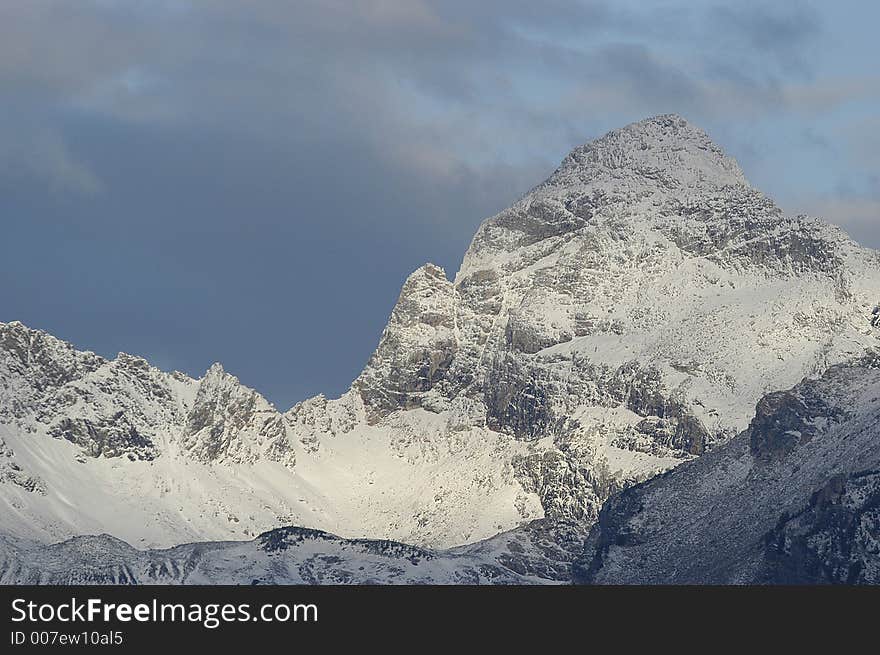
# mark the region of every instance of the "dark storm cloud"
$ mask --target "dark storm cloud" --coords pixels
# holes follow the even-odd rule
[[[319,390],[338,394],[354,376],[373,348],[405,275],[429,259],[453,273],[479,220],[502,208],[546,175],[571,147],[623,123],[666,111],[682,112],[771,171],[778,168],[766,146],[754,147],[726,125],[827,111],[873,89],[872,83],[808,82],[815,74],[812,44],[823,32],[822,20],[804,4],[789,11],[737,5],[599,2],[308,0],[296,2],[59,2],[25,0],[0,3],[0,187],[4,228],[0,274],[13,283],[0,286],[0,320],[20,319],[107,354],[127,349],[198,375],[216,358],[282,406]]]

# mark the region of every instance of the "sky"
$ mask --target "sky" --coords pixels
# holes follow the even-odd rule
[[[880,74],[876,67],[880,4],[863,2],[807,3],[482,0],[330,0],[266,1],[4,0],[0,5],[0,321],[19,320],[108,357],[121,351],[144,356],[161,368],[200,376],[215,360],[282,409],[316,393],[339,396],[358,374],[374,348],[407,274],[429,260],[453,275],[477,226],[546,177],[573,147],[636,120],[667,112],[679,113],[701,127],[740,163],[750,181],[792,214],[804,212],[838,223],[863,244],[880,248]]]

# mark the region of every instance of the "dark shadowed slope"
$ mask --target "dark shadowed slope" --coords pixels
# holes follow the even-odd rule
[[[698,583],[880,583],[880,356],[875,353],[852,363],[833,366],[819,378],[806,380],[789,391],[768,394],[760,402],[748,430],[702,458],[620,494],[606,504],[590,536],[585,556],[576,567],[579,582],[620,584],[639,583],[685,584]]]

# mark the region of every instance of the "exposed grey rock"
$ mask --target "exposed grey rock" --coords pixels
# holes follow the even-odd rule
[[[427,263],[408,277],[377,348],[362,374],[353,384],[369,410],[368,418],[373,422],[393,411],[420,406],[423,396],[444,376],[454,357],[457,347],[453,306],[453,288],[442,268]]]
[[[48,434],[56,438],[61,438],[81,446],[84,452],[91,457],[117,457],[126,455],[131,459],[151,460],[157,456],[157,450],[150,436],[141,434],[133,423],[127,419],[124,412],[120,411],[110,417],[103,418],[97,423],[87,419],[62,418],[50,427]]]
[[[344,435],[348,433],[357,425],[359,417],[351,403],[337,402],[331,404],[325,396],[319,395],[297,404],[285,414],[285,418],[291,430],[297,437],[303,448],[310,453],[315,453],[320,449],[321,437]]]
[[[122,353],[112,360],[76,350],[70,344],[15,322],[0,326],[0,422],[14,423],[25,432],[33,432],[41,423],[48,435],[77,444],[86,456],[111,458],[123,456],[135,460],[151,460],[161,455],[159,439],[180,435],[182,444],[200,460],[254,461],[263,455],[293,466],[295,457],[287,442],[285,418],[257,393],[243,386],[217,364],[199,383],[182,374],[159,371],[142,358]]]
[[[0,323],[0,368],[4,373],[0,378],[0,422],[9,422],[16,418],[21,418],[38,410],[42,403],[51,392],[76,379],[96,370],[107,361],[91,352],[79,352],[71,345],[41,331],[28,328],[18,321],[5,324]],[[22,386],[27,391],[22,394]],[[25,384],[16,384],[20,380]]]
[[[289,443],[286,424],[281,414],[257,392],[242,385],[237,378],[225,372],[219,363],[215,363],[201,380],[181,438],[182,446],[200,460],[206,462],[222,460],[241,463],[255,461],[264,455],[293,466],[295,462],[295,454]]]
[[[46,495],[46,487],[44,481],[38,477],[27,473],[15,460],[13,451],[1,437],[0,440],[0,484],[12,484],[17,486],[30,493],[36,493],[42,495]]]
[[[677,115],[658,116],[610,133],[574,150],[547,180],[517,203],[482,224],[452,285],[422,268],[408,279],[379,347],[355,385],[370,409],[370,421],[416,406],[443,412],[463,399],[485,410],[485,424],[480,411],[474,422],[522,440],[558,436],[573,412],[584,406],[613,407],[621,404],[646,419],[639,434],[621,438],[615,444],[645,453],[699,455],[746,427],[749,411],[743,402],[734,412],[717,399],[735,394],[753,405],[768,387],[741,388],[757,373],[745,367],[742,354],[708,353],[729,340],[753,338],[745,331],[712,341],[708,297],[737,294],[735,286],[754,276],[793,281],[801,275],[824,279],[836,301],[855,311],[856,295],[865,293],[854,269],[854,252],[840,231],[805,216],[789,218],[768,198],[751,187],[735,163],[706,134]],[[704,308],[695,305],[691,324],[668,313],[660,279],[696,275],[688,288],[718,287],[718,293],[706,295]],[[837,334],[845,331],[844,313],[795,314],[784,318],[797,326],[786,338],[804,340],[808,334]],[[784,362],[792,356],[773,347],[773,338],[757,336],[748,356]],[[785,380],[791,385],[804,375],[859,351],[831,355],[815,349],[816,361]],[[645,342],[645,350],[614,359],[598,352],[610,345],[623,350]],[[706,333],[706,345],[664,337],[689,330]],[[687,263],[698,261],[701,272],[694,274]],[[876,269],[877,255],[864,255]]]
[[[798,390],[776,392],[766,395],[757,405],[755,417],[750,426],[750,450],[757,460],[771,461],[785,456],[800,444],[807,442],[827,426],[827,422],[840,422],[845,416],[844,410],[827,405],[821,397],[812,395],[812,387],[804,387]]]

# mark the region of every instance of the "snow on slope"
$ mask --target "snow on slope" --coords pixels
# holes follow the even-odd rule
[[[50,546],[0,537],[0,584],[554,584],[570,582],[571,562],[579,540],[538,520],[529,525],[482,542],[450,550],[430,550],[392,541],[345,540],[325,532],[296,527],[278,528],[247,542],[214,542],[182,545],[166,550],[141,551],[109,535],[78,537]]]
[[[746,427],[757,399],[879,344],[880,255],[855,244],[836,228],[806,217],[789,217],[748,184],[736,163],[686,120],[668,114],[636,123],[575,149],[548,180],[480,227],[453,282],[441,268],[427,264],[409,276],[374,354],[349,391],[338,399],[312,398],[283,413],[216,365],[200,380],[158,370],[128,354],[109,361],[17,323],[0,324],[0,502],[7,535],[44,542],[104,531],[140,547],[161,547],[194,540],[245,539],[280,525],[302,525],[349,537],[388,538],[437,548],[469,543],[542,517],[589,526],[610,494],[712,449]]]
[[[772,393],[761,400],[748,430],[707,455],[612,498],[603,509],[577,568],[579,582],[621,584],[880,583],[880,350],[870,356],[829,368],[822,376],[806,379],[791,390]]]
[[[538,500],[528,498],[515,481],[510,459],[513,449],[526,447],[484,430],[444,437],[435,416],[419,410],[399,418],[392,432],[363,424],[340,438],[327,440],[319,452],[298,454],[300,460],[293,469],[265,458],[251,463],[201,461],[174,441],[181,428],[169,425],[168,443],[150,460],[84,456],[82,448],[64,439],[49,437],[38,424],[31,434],[0,425],[0,438],[14,454],[14,462],[23,472],[36,476],[44,491],[32,491],[23,485],[8,483],[0,486],[4,532],[20,537],[50,542],[74,535],[107,532],[141,547],[166,547],[185,541],[247,538],[278,525],[296,524],[321,528],[352,537],[367,535],[393,536],[417,543],[462,544],[492,535],[527,518],[541,517]]]
[[[748,430],[700,458],[611,497],[585,542],[583,526],[540,520],[480,542],[447,550],[427,549],[389,541],[340,538],[324,532],[297,527],[277,528],[249,541],[187,544],[164,550],[141,550],[108,535],[78,537],[51,545],[0,535],[0,584],[436,584],[661,583],[665,584],[820,583],[878,584],[880,575],[880,356],[880,349],[855,361],[832,366],[823,375],[761,398]]]

